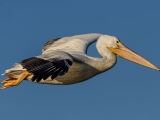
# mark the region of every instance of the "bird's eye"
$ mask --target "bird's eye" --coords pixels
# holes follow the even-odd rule
[[[119,43],[119,41],[116,41],[116,43]]]

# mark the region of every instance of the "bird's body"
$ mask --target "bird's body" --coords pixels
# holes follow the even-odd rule
[[[49,77],[45,80],[42,79],[38,82],[40,83],[51,84],[73,84],[79,82],[81,82],[90,78],[105,71],[113,66],[116,62],[116,55],[112,54],[114,55],[111,58],[111,62],[109,66],[107,63],[110,58],[108,58],[108,56],[103,57],[105,58],[95,58],[87,55],[86,52],[89,45],[97,40],[103,34],[87,34],[85,35],[81,35],[70,37],[60,38],[58,41],[56,38],[55,43],[53,39],[50,45],[48,44],[44,47],[42,51],[43,51],[42,55],[36,56],[36,58],[41,58],[46,60],[53,59],[53,58],[61,60],[62,59],[68,59],[71,61],[73,61],[73,63],[70,67],[68,72],[64,75],[62,76],[58,76],[52,80],[51,77]],[[17,63],[14,67],[6,71],[5,75],[6,74],[11,77],[18,79],[21,74],[18,72],[20,71],[21,73],[25,71],[26,69],[20,64],[22,63]],[[27,80],[32,81],[33,74],[26,78]]]
[[[159,68],[158,68],[146,60],[135,53],[131,51],[122,44],[120,42],[116,37],[101,34],[97,34],[91,33],[93,34],[76,35],[76,36],[60,38],[52,40],[46,43],[42,50],[42,54],[22,61],[20,63],[16,63],[13,68],[6,70],[4,74],[2,75],[6,75],[10,77],[9,78],[3,81],[4,85],[2,89],[13,86],[13,82],[17,82],[18,84],[24,79],[31,81],[38,82],[36,83],[51,84],[72,84],[84,81],[111,68],[115,65],[116,61],[116,55],[118,55],[122,57],[132,61],[151,68],[159,70]],[[96,46],[98,51],[102,56],[102,58],[98,58],[92,57],[87,55],[87,49],[89,45],[97,40]],[[129,56],[131,53],[131,57]]]

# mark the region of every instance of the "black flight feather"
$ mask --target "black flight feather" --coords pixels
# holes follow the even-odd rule
[[[42,80],[42,79],[45,80],[49,77],[51,77],[52,80],[58,76],[61,76],[67,73],[69,69],[70,65],[72,65],[72,61],[71,61],[68,59],[59,60],[59,59],[46,60],[41,58],[33,57],[31,58],[29,58],[22,61],[21,64],[26,70],[32,73],[33,73],[32,81],[34,81],[38,82]]]

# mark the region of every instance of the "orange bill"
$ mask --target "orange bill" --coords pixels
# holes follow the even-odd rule
[[[160,68],[157,67],[147,60],[131,50],[126,47],[121,43],[120,42],[116,45],[118,45],[118,48],[107,47],[111,50],[111,51],[120,57],[121,57],[128,60],[144,66],[148,67],[153,69],[160,70]]]

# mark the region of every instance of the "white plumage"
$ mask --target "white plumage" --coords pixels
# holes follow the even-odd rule
[[[0,89],[11,87],[17,85],[25,79],[31,81],[47,84],[72,84],[84,81],[111,68],[115,65],[116,61],[116,55],[129,60],[148,67],[159,70],[157,67],[137,54],[130,50],[121,43],[116,37],[107,35],[91,33],[91,34],[78,35],[69,37],[58,38],[47,42],[42,50],[42,54],[28,59],[23,60],[22,62],[18,63],[12,68],[5,71],[4,75],[10,76],[2,82],[5,85]],[[102,56],[102,58],[98,58],[92,57],[87,55],[87,47],[91,44],[97,40],[96,46],[97,50]]]

